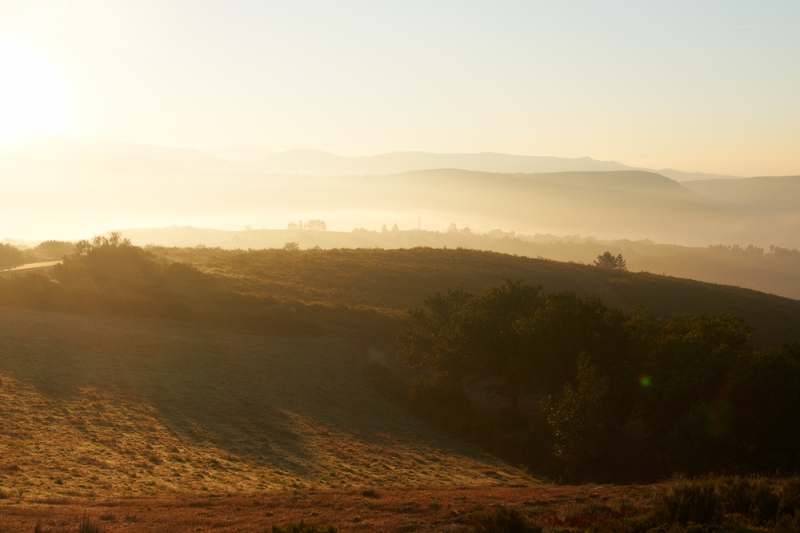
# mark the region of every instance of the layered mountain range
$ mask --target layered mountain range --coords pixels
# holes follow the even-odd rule
[[[610,239],[643,239],[688,245],[731,244],[800,248],[800,176],[740,178],[714,176],[678,182],[670,172],[632,169],[616,162],[491,154],[432,154],[405,152],[360,158],[344,158],[320,152],[296,151],[273,154],[233,149],[183,150],[133,145],[97,139],[51,138],[0,149],[0,179],[5,193],[0,198],[0,224],[6,237],[19,237],[53,227],[79,235],[118,228],[166,226],[173,224],[240,229],[245,226],[281,228],[293,219],[324,218],[331,229],[346,230],[362,226],[372,229],[399,221],[403,230],[424,218],[427,229],[445,229],[451,221],[479,232],[497,228],[525,233],[581,234]],[[238,162],[213,156],[227,155]]]

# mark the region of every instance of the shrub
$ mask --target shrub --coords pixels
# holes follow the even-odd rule
[[[795,533],[800,530],[800,512],[796,512],[792,515],[788,514],[783,514],[776,520],[774,528],[774,533]]]
[[[542,531],[541,527],[531,524],[523,514],[515,508],[511,508],[500,505],[492,510],[474,515],[473,520],[473,531],[476,533],[539,533]]]
[[[282,526],[273,525],[271,529],[271,533],[338,533],[338,527],[331,525],[317,526],[313,524],[308,524],[301,520],[299,523],[293,524],[289,524]]]
[[[792,516],[796,514],[800,509],[800,478],[791,478],[784,483],[780,495],[780,503],[781,513]]]
[[[740,515],[755,525],[761,524],[775,517],[780,509],[780,499],[766,479],[749,479],[737,477],[718,485],[721,507],[727,513]]]
[[[35,525],[34,529],[34,533],[50,533],[53,529],[45,522],[44,518],[40,518]]]
[[[697,524],[712,524],[718,519],[718,497],[714,483],[708,482],[689,482],[677,485],[663,495],[661,500],[654,509],[654,516],[658,521],[670,524],[675,523],[686,525],[691,522]]]
[[[87,512],[84,513],[79,525],[78,533],[102,533],[102,528],[88,516]]]

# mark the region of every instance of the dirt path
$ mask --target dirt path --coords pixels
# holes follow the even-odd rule
[[[0,269],[0,274],[15,273],[24,271],[28,271],[49,268],[62,263],[62,260],[56,261],[49,261],[43,262],[31,263],[20,265],[14,267],[4,268]]]

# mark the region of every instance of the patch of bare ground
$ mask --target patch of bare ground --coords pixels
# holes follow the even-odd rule
[[[261,532],[273,525],[304,521],[319,524],[333,523],[345,532],[466,531],[472,515],[501,504],[518,508],[533,521],[557,530],[570,518],[592,504],[618,509],[648,510],[661,490],[661,486],[554,486],[538,485],[529,487],[506,487],[415,489],[384,488],[367,493],[354,490],[288,490],[235,497],[169,497],[105,500],[33,501],[0,505],[0,531],[32,531],[38,521],[50,526],[53,533],[76,531],[84,511],[107,532],[188,532],[193,531],[238,532]]]
[[[278,490],[297,491],[356,488],[502,486],[536,483],[523,473],[421,421],[389,401],[363,379],[364,347],[340,338],[268,337],[221,329],[212,330],[168,320],[88,317],[0,308],[0,496],[0,504],[23,503],[3,510],[46,509],[65,498],[101,499],[138,496],[251,494]]]

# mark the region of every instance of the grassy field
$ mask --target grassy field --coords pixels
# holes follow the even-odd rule
[[[349,341],[336,338],[289,339],[243,334],[237,331],[211,330],[168,320],[102,318],[2,309],[0,321],[0,489],[8,499],[171,494],[176,493],[230,494],[285,489],[404,486],[419,487],[526,484],[534,482],[524,474],[418,420],[380,395],[360,375],[367,358],[364,349]]]

